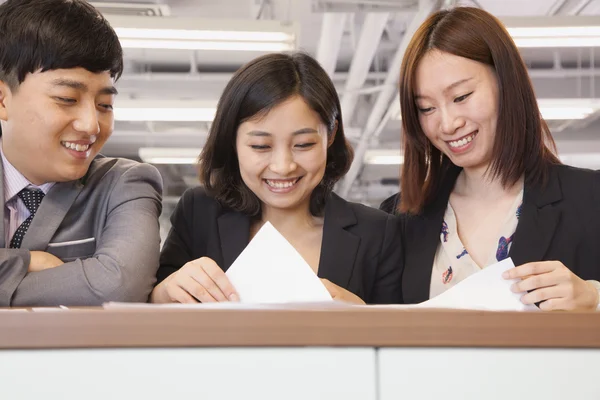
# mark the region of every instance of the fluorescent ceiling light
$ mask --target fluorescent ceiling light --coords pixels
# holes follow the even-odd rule
[[[365,164],[380,165],[398,165],[403,163],[403,157],[399,148],[394,150],[380,149],[373,149],[365,151],[364,162]]]
[[[594,112],[594,109],[589,107],[562,108],[556,107],[541,107],[540,110],[542,117],[546,120],[566,120],[583,119],[585,118]]]
[[[163,148],[141,147],[138,153],[143,162],[154,164],[195,164],[201,152],[202,148]]]
[[[596,16],[559,16],[549,17],[545,16],[543,17],[506,17],[501,19],[518,47],[592,47],[600,46],[600,22]]]
[[[216,101],[195,101],[191,100],[177,101],[142,100],[122,99],[117,99],[114,110],[115,120],[122,121],[165,122],[212,122],[216,113]]]
[[[245,20],[186,18],[171,18],[167,17],[155,18],[132,16],[126,16],[106,15],[108,20],[114,28],[119,38],[123,48],[159,49],[200,50],[251,51],[271,52],[278,51],[292,51],[296,49],[298,38],[298,24],[267,20]]]
[[[557,38],[553,37],[543,38],[544,37],[537,38],[513,38],[516,45],[521,48],[540,48],[547,47],[545,48],[572,47],[596,47],[600,46],[600,36],[596,37],[559,37]]]
[[[542,117],[547,120],[566,120],[583,119],[600,109],[600,101],[597,99],[580,99],[576,98],[572,99],[559,99],[543,98],[538,100],[538,104]]]

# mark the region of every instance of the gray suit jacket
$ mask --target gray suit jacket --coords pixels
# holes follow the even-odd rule
[[[160,242],[158,218],[161,212],[162,178],[154,166],[123,159],[97,157],[91,164],[87,175],[80,180],[55,184],[44,198],[23,240],[21,249],[10,249],[5,241],[3,215],[0,219],[0,306],[99,305],[107,301],[146,301],[155,281],[155,274],[158,267]],[[44,271],[28,273],[30,250],[46,251],[60,258],[65,264]],[[0,163],[0,199],[3,205],[4,193],[2,163]]]

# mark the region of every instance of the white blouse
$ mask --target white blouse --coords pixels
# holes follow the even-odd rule
[[[430,286],[430,298],[437,296],[469,276],[482,269],[470,257],[458,234],[457,223],[453,208],[448,201],[443,221],[439,244],[435,255]],[[508,256],[522,209],[523,193],[522,189],[511,207],[504,223],[499,232],[498,244],[490,252],[486,263],[483,268],[503,260]],[[591,282],[600,294],[600,282],[592,280]],[[600,301],[596,308],[600,312]]]
[[[457,223],[453,208],[448,201],[444,217],[439,244],[435,255],[430,288],[430,298],[437,296],[469,276],[481,270],[479,266],[470,257],[458,234]],[[523,190],[521,190],[514,202],[499,233],[498,244],[490,252],[487,261],[483,267],[494,264],[507,258],[520,216],[523,196]]]

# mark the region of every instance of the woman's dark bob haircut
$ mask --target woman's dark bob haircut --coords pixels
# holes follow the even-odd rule
[[[327,129],[329,140],[334,139],[327,151],[327,159],[324,177],[311,195],[310,212],[314,215],[321,215],[326,201],[336,182],[349,170],[353,157],[353,152],[344,135],[340,103],[335,87],[327,74],[315,59],[303,53],[292,54],[269,54],[255,59],[236,72],[226,87],[219,101],[215,118],[212,124],[207,141],[199,158],[199,177],[207,192],[218,200],[222,205],[252,217],[261,217],[261,203],[257,196],[245,185],[240,174],[236,146],[237,130],[241,123],[268,113],[272,108],[294,96],[300,96],[312,110],[316,112]]]

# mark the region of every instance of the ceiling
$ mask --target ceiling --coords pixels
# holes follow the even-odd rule
[[[451,5],[454,1],[406,0],[269,0],[169,0],[150,2],[130,1],[117,4],[100,1],[93,2],[103,11],[125,15],[143,14],[150,18],[185,18],[194,17],[215,19],[264,20],[294,21],[300,26],[299,48],[315,56],[331,74],[341,96],[345,126],[358,155],[347,179],[336,190],[349,199],[375,205],[397,190],[399,165],[377,165],[363,162],[365,151],[399,149],[401,124],[397,119],[396,88],[400,56],[410,34],[436,4]],[[243,51],[210,51],[125,49],[126,70],[118,85],[119,99],[184,100],[216,102],[231,74],[243,64],[263,53]],[[600,49],[588,48],[521,49],[539,98],[595,98],[600,92],[599,76],[595,51],[600,57]],[[205,122],[117,122],[114,133],[104,149],[105,154],[139,159],[139,149],[143,147],[202,148],[209,124]],[[600,165],[600,116],[597,112],[584,119],[549,121],[552,131],[566,162],[598,169]],[[459,3],[479,6],[500,17],[569,15],[600,16],[600,0],[478,0]],[[186,188],[197,184],[194,165],[159,164],[165,183],[166,203],[175,201]]]

